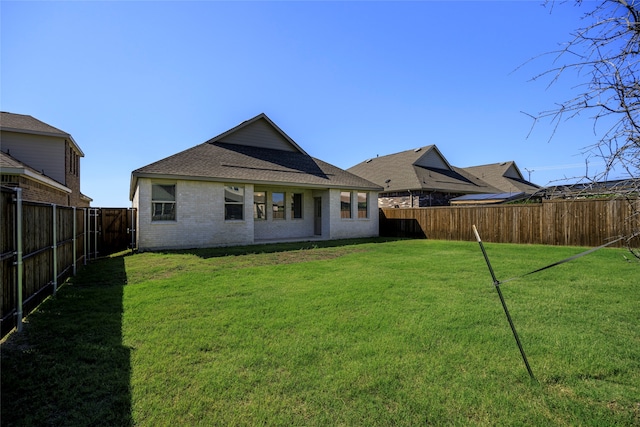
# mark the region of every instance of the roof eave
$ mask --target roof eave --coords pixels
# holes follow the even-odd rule
[[[168,174],[163,174],[139,172],[132,172],[130,187],[130,201],[132,201],[139,178],[145,178],[163,180],[177,180],[232,183],[272,186],[282,186],[302,188],[323,189],[345,189],[371,191],[380,192],[384,191],[383,187],[377,186],[355,185],[338,184],[330,183],[326,184],[304,183],[284,181],[255,180],[247,179],[232,178],[197,176]]]
[[[30,169],[19,167],[2,167],[1,170],[2,174],[7,175],[21,175],[26,177],[29,179],[37,181],[46,186],[51,187],[69,194],[72,193],[72,190],[56,181],[50,178],[30,170]]]

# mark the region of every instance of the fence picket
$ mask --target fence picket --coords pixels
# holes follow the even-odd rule
[[[476,224],[486,242],[583,246],[599,246],[611,238],[623,235],[631,235],[640,230],[640,199],[619,199],[550,200],[539,204],[511,205],[432,207],[416,208],[380,208],[380,236],[415,237],[425,237],[430,239],[474,241],[471,225]],[[622,246],[626,242],[621,242],[616,246]]]
[[[90,256],[96,257],[99,249],[101,257],[130,247],[128,242],[135,242],[134,236],[130,235],[135,228],[136,212],[132,208],[108,209],[110,214],[108,220],[103,216],[100,208],[78,208],[31,202],[17,203],[17,189],[2,187],[0,203],[0,335],[3,337],[15,327],[21,327],[21,313],[27,314],[49,295],[55,292],[57,285],[70,275],[75,274],[77,264],[80,260],[84,265]],[[118,215],[117,210],[125,220],[119,222],[120,229],[110,227],[110,241],[101,242],[98,238],[106,220],[113,222],[113,217]],[[19,293],[23,298],[22,304],[18,303]],[[89,215],[89,210],[93,211],[96,215]],[[16,207],[21,205],[21,214]],[[17,283],[23,283],[19,290]],[[16,232],[20,223],[20,233]],[[131,225],[126,221],[130,217]]]

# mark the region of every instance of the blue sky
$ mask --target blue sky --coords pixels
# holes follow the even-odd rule
[[[535,114],[577,94],[582,81],[573,75],[548,88],[548,80],[530,82],[531,77],[551,68],[553,57],[544,56],[517,68],[532,58],[554,50],[584,23],[580,19],[590,5],[557,4],[552,13],[538,1],[307,2],[127,1],[95,2],[0,2],[0,108],[4,111],[31,115],[72,135],[85,154],[81,164],[82,192],[94,199],[93,206],[129,206],[130,171],[206,141],[263,111],[309,154],[345,169],[371,157],[435,144],[451,164],[462,167],[513,160],[530,180],[541,185],[585,174],[583,148],[598,142],[588,115],[562,123],[555,135],[549,122],[538,123],[530,135],[532,120],[522,111]],[[597,159],[590,159],[590,174],[604,168]]]

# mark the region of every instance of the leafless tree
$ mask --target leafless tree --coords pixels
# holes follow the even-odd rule
[[[569,41],[549,55],[554,55],[553,67],[536,76],[532,80],[548,79],[551,86],[569,73],[572,79],[578,76],[577,96],[557,104],[554,108],[532,115],[534,124],[541,120],[550,120],[556,129],[565,120],[586,113],[593,118],[594,131],[597,136],[597,142],[583,149],[587,159],[594,157],[604,161],[605,167],[603,172],[589,177],[588,168],[584,178],[594,183],[606,180],[613,170],[632,178],[640,176],[640,66],[640,0],[599,0],[595,2],[546,0],[545,6],[550,8],[563,7],[568,3],[590,9],[582,12],[584,25],[573,32]],[[634,208],[634,221],[638,222],[638,211]],[[632,192],[638,195],[638,183]]]

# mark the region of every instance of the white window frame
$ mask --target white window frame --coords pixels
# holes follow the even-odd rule
[[[177,215],[176,210],[177,188],[176,183],[152,183],[151,188],[151,222],[176,221]],[[168,197],[158,197],[154,198],[154,187],[173,187],[173,201]],[[161,214],[156,215],[156,210],[160,207]],[[169,211],[169,213],[165,212]]]
[[[225,221],[240,221],[244,220],[245,189],[244,186],[226,184],[224,187],[224,217]],[[228,188],[232,192],[240,192],[241,201],[227,200],[227,192]],[[232,217],[229,215],[228,206],[240,206],[240,211],[239,209],[240,216],[239,218],[235,217]]]

